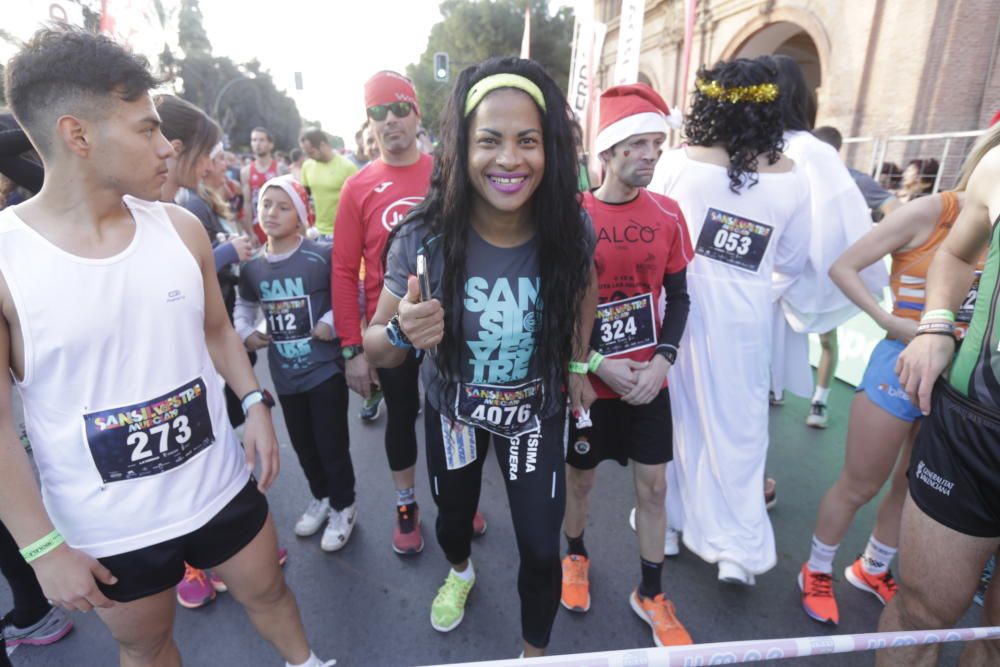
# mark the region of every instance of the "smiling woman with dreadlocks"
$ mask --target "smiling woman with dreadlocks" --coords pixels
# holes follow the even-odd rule
[[[705,560],[719,565],[719,581],[747,585],[776,563],[774,538],[761,491],[768,440],[768,391],[772,320],[772,273],[794,278],[804,267],[809,251],[808,187],[795,165],[781,153],[782,129],[774,67],[741,58],[700,70],[684,132],[689,145],[662,156],[650,189],[679,201],[695,248],[695,257],[686,270],[691,301],[689,317],[671,379],[671,402],[674,418],[674,474],[668,484],[670,528],[683,530],[684,544]]]
[[[594,396],[586,377],[589,335],[597,302],[593,276],[593,234],[578,201],[574,139],[565,98],[553,80],[533,61],[499,57],[462,71],[444,113],[441,142],[428,196],[397,229],[386,257],[385,286],[364,343],[370,361],[381,368],[400,364],[411,347],[426,351],[421,374],[426,391],[425,426],[430,484],[438,507],[437,538],[453,568],[430,608],[433,628],[446,633],[460,624],[475,575],[469,558],[473,516],[478,502],[483,464],[491,438],[505,479],[520,557],[518,580],[525,655],[540,655],[547,644],[562,589],[558,539],[565,505],[564,448],[567,390],[574,409],[588,407]],[[423,289],[417,276],[426,265],[427,282]]]

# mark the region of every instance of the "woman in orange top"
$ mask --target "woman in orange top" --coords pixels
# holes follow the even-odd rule
[[[920,423],[921,412],[910,400],[895,374],[896,359],[914,335],[923,310],[926,277],[933,255],[954,224],[964,199],[964,191],[949,191],[910,202],[893,212],[845,252],[831,267],[830,276],[843,292],[888,333],[874,349],[862,381],[853,400],[848,429],[845,464],[837,481],[824,496],[819,508],[809,561],[803,565],[799,577],[803,607],[808,616],[820,622],[838,624],[839,614],[832,587],[833,561],[838,547],[857,511],[874,497],[892,475],[891,487],[879,506],[875,526],[864,553],[845,571],[845,577],[853,586],[871,593],[885,605],[897,591],[889,566],[898,546],[900,514],[907,490],[905,474],[909,460],[911,446]],[[884,310],[862,283],[858,272],[880,260],[887,254],[892,256],[890,283],[893,299],[892,312]],[[966,327],[975,297],[975,284],[962,310]]]

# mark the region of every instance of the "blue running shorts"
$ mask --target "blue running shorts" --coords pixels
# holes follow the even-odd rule
[[[912,422],[923,416],[918,407],[912,402],[901,385],[895,371],[896,362],[905,345],[899,341],[891,339],[884,339],[875,346],[861,382],[856,391],[864,391],[869,399],[878,406],[893,416],[907,422]]]

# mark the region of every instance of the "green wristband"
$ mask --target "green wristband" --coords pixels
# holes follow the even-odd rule
[[[924,313],[921,318],[921,321],[936,319],[941,319],[949,321],[953,323],[955,322],[955,314],[951,311],[947,309],[935,309]]]
[[[26,562],[30,563],[47,554],[52,551],[65,542],[63,537],[58,531],[54,530],[47,535],[27,547],[20,549],[20,553]]]
[[[570,373],[587,375],[589,371],[589,367],[587,363],[574,361],[570,361],[569,364],[568,369]]]
[[[588,366],[589,372],[593,373],[597,372],[605,357],[598,352],[594,351],[591,356],[589,360]]]

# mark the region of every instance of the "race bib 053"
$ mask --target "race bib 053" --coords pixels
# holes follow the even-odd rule
[[[695,249],[698,254],[745,271],[757,272],[773,235],[773,227],[715,209],[709,207]]]
[[[83,415],[86,439],[96,466],[105,484],[155,475],[178,467],[212,444],[215,438],[208,407],[205,383],[200,377],[172,391],[144,402],[87,413]]]

